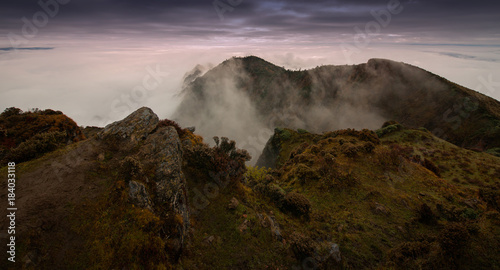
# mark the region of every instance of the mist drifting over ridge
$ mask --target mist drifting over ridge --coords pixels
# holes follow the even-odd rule
[[[443,115],[450,106],[462,106],[465,91],[473,91],[457,86],[440,77],[419,68],[402,63],[380,59],[371,59],[366,64],[337,66],[321,66],[303,71],[291,71],[274,65],[257,57],[246,57],[229,59],[188,83],[183,90],[183,100],[173,116],[181,125],[195,126],[198,132],[206,138],[217,136],[225,136],[235,140],[239,146],[248,150],[253,156],[253,162],[257,158],[275,127],[302,129],[317,133],[347,128],[362,129],[378,129],[386,120],[395,120],[413,127],[425,127],[431,130],[452,132],[454,128],[447,126],[443,127]],[[464,138],[451,138],[459,140]]]

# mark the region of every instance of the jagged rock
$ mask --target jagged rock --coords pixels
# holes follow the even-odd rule
[[[158,194],[156,201],[161,204],[166,203],[171,203],[175,205],[178,198],[177,193],[183,191],[181,190],[184,186],[184,176],[181,170],[182,160],[182,149],[180,140],[174,127],[169,126],[160,128],[154,133],[148,136],[139,154],[141,158],[147,162],[152,162],[157,165],[155,171],[156,191]]]
[[[283,130],[276,127],[274,135],[269,139],[264,148],[262,153],[257,161],[256,166],[261,167],[276,168],[277,164],[276,163],[278,159],[280,151],[281,151],[281,137],[280,135]]]
[[[236,209],[239,204],[239,201],[235,198],[233,197],[230,201],[229,206],[228,204],[228,209],[231,210],[232,210]]]
[[[155,169],[153,178],[155,185],[155,199],[154,203],[161,208],[170,207],[176,214],[180,214],[184,222],[181,229],[179,227],[180,235],[180,241],[181,247],[184,246],[184,240],[187,235],[189,226],[189,216],[185,177],[182,171],[182,157],[183,153],[180,139],[174,127],[170,126],[159,128],[147,137],[138,155],[144,164],[153,164]]]
[[[129,184],[129,198],[132,203],[139,207],[147,209],[152,210],[152,206],[150,196],[144,184],[134,181],[130,181]]]
[[[158,117],[151,109],[146,107],[142,107],[131,114],[124,119],[120,121],[115,122],[108,125],[101,131],[97,135],[97,139],[105,139],[110,137],[114,137],[122,139],[127,139],[131,142],[137,142],[146,138],[156,127],[159,121]]]
[[[272,211],[268,217],[269,222],[271,231],[273,235],[278,241],[282,241],[283,239],[283,237],[282,237],[279,225],[276,220]]]
[[[107,126],[96,137],[104,142],[108,139],[120,139],[120,145],[119,151],[139,151],[133,156],[147,167],[153,169],[154,177],[146,179],[155,181],[153,190],[148,190],[142,183],[135,181],[129,181],[129,196],[131,201],[138,206],[149,209],[163,219],[166,212],[172,211],[176,214],[181,215],[183,222],[177,225],[179,234],[168,236],[178,242],[178,253],[184,248],[189,226],[189,214],[185,178],[181,170],[183,153],[180,139],[174,127],[168,126],[157,128],[159,118],[151,109],[144,107],[132,113],[123,120],[115,122]],[[136,147],[140,144],[140,148]]]

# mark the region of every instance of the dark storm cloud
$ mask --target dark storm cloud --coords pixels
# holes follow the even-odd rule
[[[362,26],[373,19],[370,11],[385,10],[390,0],[372,0],[300,1],[296,0],[284,1],[216,0],[228,7],[229,3],[237,4],[224,12],[221,18],[213,4],[213,0],[174,1],[156,0],[73,0],[64,5],[59,5],[59,13],[50,20],[45,32],[92,34],[108,33],[179,37],[185,36],[203,38],[238,37],[254,38],[259,37],[278,38],[284,35],[307,36],[334,33],[352,34],[354,26]],[[421,35],[426,37],[453,38],[464,36],[494,38],[498,43],[500,24],[498,13],[500,1],[486,1],[478,2],[459,0],[450,1],[412,0],[400,0],[404,9],[402,13],[393,17],[385,33],[407,36]],[[3,37],[9,32],[19,32],[22,26],[21,17],[31,19],[34,14],[42,9],[36,0],[10,0],[0,3],[0,33]]]

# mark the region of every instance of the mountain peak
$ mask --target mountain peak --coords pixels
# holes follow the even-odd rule
[[[457,145],[485,150],[500,147],[500,129],[495,128],[500,120],[500,104],[493,99],[451,82],[423,69],[401,62],[378,58],[370,59],[367,63],[351,66],[324,66],[310,70],[292,71],[284,69],[256,56],[231,58],[206,73],[185,89],[186,96],[173,117],[186,126],[196,126],[198,131],[204,136],[210,137],[223,134],[241,141],[248,141],[252,138],[258,138],[263,129],[270,135],[275,127],[300,128],[319,133],[331,130],[351,128],[364,129],[376,129],[388,120],[395,120],[402,124],[412,128],[425,127],[436,135]],[[255,152],[253,156],[263,149],[267,140],[260,140],[254,143]],[[228,123],[242,122],[247,124],[236,128]],[[475,130],[483,130],[479,134]]]

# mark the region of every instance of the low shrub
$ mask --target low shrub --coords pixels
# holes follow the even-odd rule
[[[298,216],[304,216],[308,217],[310,213],[311,209],[311,205],[309,200],[303,195],[295,192],[289,192],[285,197],[283,201],[282,208],[283,211],[292,213],[293,215]]]
[[[384,128],[388,126],[393,125],[399,124],[398,122],[393,120],[389,120],[389,121],[384,122],[381,128]]]
[[[184,152],[184,158],[189,167],[198,169],[201,173],[210,178],[217,183],[224,186],[228,183],[224,182],[229,179],[231,183],[242,181],[247,168],[245,162],[251,159],[249,154],[245,149],[236,149],[236,143],[225,137],[214,137],[214,141],[216,142],[216,146],[210,148],[208,145],[204,144],[186,148]]]
[[[485,151],[487,153],[495,156],[500,157],[500,147],[496,148],[491,148]]]
[[[376,131],[377,136],[380,138],[384,136],[385,135],[392,133],[396,131],[399,131],[403,129],[403,128],[404,127],[399,124],[391,124],[393,125],[389,125],[377,130]]]
[[[351,171],[346,172],[342,171],[337,171],[337,173],[334,177],[334,181],[333,185],[336,189],[341,190],[353,187],[360,183],[359,182],[359,181]]]
[[[440,172],[439,166],[438,168],[433,162],[426,158],[422,163],[423,166],[434,173],[436,176],[441,177]]]
[[[443,229],[440,234],[438,238],[439,243],[444,254],[447,258],[453,260],[461,256],[468,246],[470,237],[470,234],[466,226],[460,223],[448,223]]]
[[[286,129],[280,128],[275,128],[275,134],[278,134],[281,140],[286,140],[290,139],[292,135],[290,131]]]
[[[138,180],[143,178],[144,174],[143,168],[141,162],[136,159],[132,157],[128,156],[124,159],[124,160],[120,162],[119,172],[118,173],[120,178],[126,182],[127,183],[132,180]]]
[[[268,187],[266,191],[267,195],[276,205],[276,206],[281,207],[285,199],[286,195],[286,193],[279,185],[271,183],[272,184],[268,184]]]
[[[6,154],[5,159],[11,161],[18,163],[25,162],[40,156],[44,154],[55,150],[61,146],[65,145],[66,143],[67,136],[66,132],[60,131],[55,131],[53,132],[49,132],[37,134],[26,141],[18,145],[16,148],[12,149]]]
[[[436,216],[431,209],[425,202],[424,204],[422,204],[418,210],[418,221],[425,224],[429,225],[433,225],[437,224],[437,218]]]
[[[316,181],[320,179],[321,178],[319,174],[315,170],[304,164],[300,163],[295,166],[292,169],[290,173],[290,180],[297,179],[300,184],[305,184],[312,181]]]
[[[388,260],[396,265],[401,267],[406,265],[410,266],[414,265],[416,258],[423,258],[428,257],[431,250],[431,243],[425,241],[404,242],[389,251],[388,256]]]
[[[315,251],[315,246],[314,241],[310,238],[302,234],[295,232],[294,232],[289,236],[290,247],[296,259],[300,261],[313,256]]]
[[[465,208],[467,209],[464,209],[461,216],[465,219],[474,220],[478,218],[479,214],[474,209],[470,208]]]
[[[479,195],[482,200],[486,202],[488,206],[499,211],[500,211],[500,190],[489,187],[479,188]]]
[[[65,132],[65,142],[76,142],[85,139],[85,138],[79,126],[70,118],[58,111],[48,110],[43,111],[35,109],[24,112],[18,108],[12,107],[7,109],[2,113],[0,115],[0,126],[2,127],[0,133],[0,148],[6,150],[10,150],[29,140],[38,135],[55,132]],[[40,141],[40,137],[34,139]]]
[[[371,130],[365,129],[358,131],[354,129],[347,129],[343,130],[338,130],[332,133],[325,133],[323,137],[325,138],[341,136],[350,136],[355,137],[363,141],[370,142],[374,144],[378,144],[381,142],[380,141],[375,132]]]
[[[265,179],[268,174],[271,170],[271,169],[264,167],[260,168],[256,166],[257,167],[248,166],[246,171],[244,175],[245,182],[248,186],[252,188],[259,184],[266,184]]]
[[[168,126],[170,126],[174,127],[177,132],[179,137],[184,137],[186,130],[180,127],[180,125],[176,122],[172,120],[166,119],[159,121],[157,125],[157,128]]]
[[[343,144],[341,149],[343,154],[347,157],[352,158],[356,157],[362,148],[359,146],[354,144],[348,143],[344,143],[346,144]]]
[[[410,156],[413,151],[412,147],[407,147],[401,146],[397,144],[393,144],[386,148],[382,148],[377,154],[378,159],[379,163],[380,164],[385,167],[395,166],[399,166],[402,161]]]
[[[372,153],[375,148],[375,145],[371,142],[365,142],[362,146],[364,152],[367,153]]]

